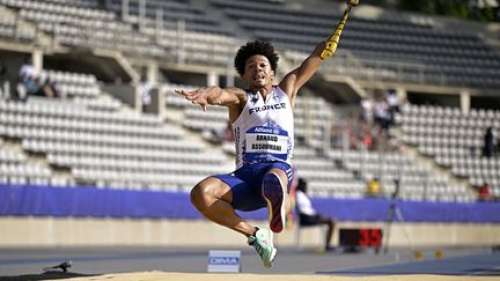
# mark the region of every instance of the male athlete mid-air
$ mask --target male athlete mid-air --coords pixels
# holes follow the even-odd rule
[[[293,175],[291,165],[294,143],[294,122],[293,109],[298,91],[318,70],[323,60],[334,53],[341,32],[336,32],[328,41],[320,43],[301,65],[286,75],[278,85],[273,84],[277,67],[278,57],[270,43],[259,41],[250,42],[240,48],[235,56],[235,66],[242,79],[249,85],[246,90],[234,87],[222,88],[216,86],[189,91],[176,91],[194,104],[199,104],[205,111],[208,105],[226,106],[229,110],[229,119],[232,124],[235,135],[237,169],[231,173],[207,177],[196,185],[191,192],[191,202],[209,220],[234,230],[246,236],[249,244],[255,248],[265,267],[271,267],[277,251],[273,244],[273,232],[278,233],[282,231],[285,225],[285,218],[289,204],[287,199],[288,191]],[[269,229],[253,226],[236,214],[234,210],[250,211],[262,208],[267,206],[269,216]],[[342,23],[342,29],[347,17],[347,9]]]

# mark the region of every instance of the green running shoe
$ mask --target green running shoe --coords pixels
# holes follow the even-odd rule
[[[259,229],[254,236],[250,236],[248,239],[248,244],[254,247],[256,251],[263,263],[266,268],[271,268],[272,264],[278,250],[273,246],[273,233],[268,229]]]

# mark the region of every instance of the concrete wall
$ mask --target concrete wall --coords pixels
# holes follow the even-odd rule
[[[146,105],[143,104],[143,112],[146,113],[154,114],[159,116],[163,116],[164,115],[165,107],[165,95],[158,90],[160,89],[154,88],[150,90],[150,94],[151,100],[150,104]]]
[[[39,246],[125,245],[164,246],[234,246],[239,247],[246,244],[246,239],[241,235],[205,220],[140,220],[118,219],[71,218],[35,217],[0,217],[0,247]],[[390,246],[411,246],[410,241],[415,247],[440,246],[481,246],[500,245],[500,225],[486,224],[398,224],[392,226]],[[301,230],[301,246],[322,246],[322,232],[321,227],[313,227]],[[286,229],[282,234],[274,236],[277,246],[291,246],[296,245],[296,228]],[[339,227],[384,227],[384,223],[365,223],[341,222]],[[266,221],[253,222],[258,226],[266,226]],[[333,244],[337,243],[337,233],[335,233]],[[408,233],[409,239],[405,236],[405,229]]]
[[[140,112],[142,104],[140,95],[137,91],[135,86],[130,85],[126,84],[107,84],[101,86],[101,90],[105,92],[110,94],[124,103],[128,105],[135,111]]]

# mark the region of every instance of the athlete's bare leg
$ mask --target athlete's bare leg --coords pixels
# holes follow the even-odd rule
[[[283,170],[276,168],[274,168],[269,171],[270,172],[274,173],[279,176],[280,179],[282,184],[286,187],[284,188],[287,189],[288,183],[288,178],[286,174]],[[287,212],[288,214],[291,210],[291,203],[287,195],[285,202],[285,204]]]
[[[234,230],[248,237],[254,234],[257,229],[244,220],[236,214],[234,209],[231,204],[232,200],[232,193],[230,187],[225,183],[219,179],[212,177],[208,177],[196,185],[191,192],[191,203],[207,218],[216,223]]]
[[[262,188],[262,195],[266,201],[268,210],[268,217],[270,229],[276,233],[282,232],[285,227],[286,223],[286,215],[290,207],[287,190],[288,180],[285,172],[278,168],[274,168],[267,172],[263,179]]]

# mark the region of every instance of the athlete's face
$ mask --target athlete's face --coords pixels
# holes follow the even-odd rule
[[[272,85],[273,80],[274,76],[274,72],[271,67],[269,60],[265,56],[261,55],[254,55],[247,59],[245,67],[245,71],[242,79],[248,82],[251,88],[261,88],[267,86]]]

